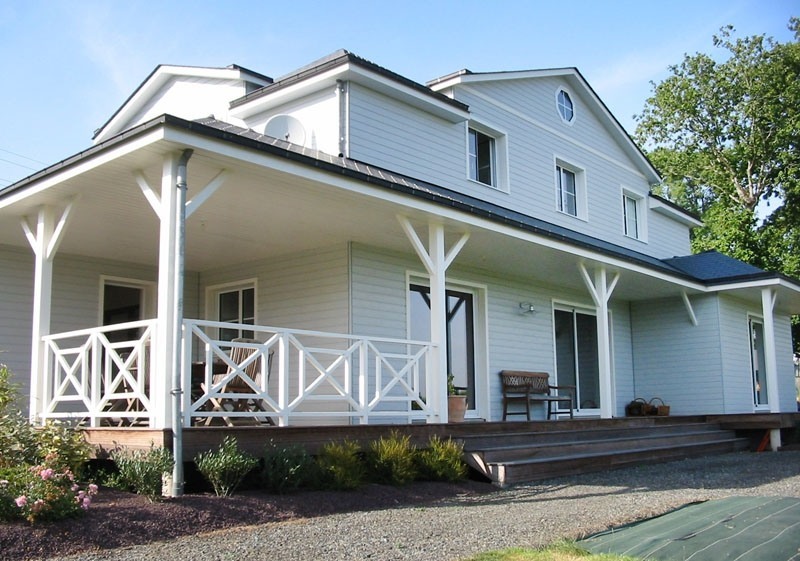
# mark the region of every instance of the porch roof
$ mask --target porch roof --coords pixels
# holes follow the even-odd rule
[[[124,241],[127,258],[141,263],[153,262],[142,247],[157,249],[156,220],[135,186],[130,171],[147,168],[152,178],[160,173],[160,155],[189,145],[196,149],[190,167],[190,187],[210,180],[221,168],[242,169],[243,197],[256,196],[249,201],[250,213],[238,218],[234,199],[218,197],[214,212],[201,208],[187,233],[187,240],[203,238],[206,220],[246,221],[254,239],[244,239],[242,234],[231,237],[241,248],[206,245],[194,253],[187,248],[187,267],[209,267],[200,254],[216,253],[220,265],[233,262],[240,252],[258,247],[265,252],[278,231],[285,240],[294,230],[309,236],[307,224],[326,222],[314,240],[375,242],[395,251],[410,250],[399,229],[391,230],[387,225],[400,210],[422,220],[432,212],[446,217],[451,232],[478,226],[483,234],[473,236],[463,254],[473,257],[472,265],[523,276],[533,273],[584,290],[574,265],[579,259],[613,264],[611,269],[636,271],[618,284],[618,296],[632,300],[679,294],[680,290],[707,292],[717,280],[701,277],[702,263],[687,269],[685,261],[661,260],[434,184],[407,177],[373,165],[312,150],[210,118],[194,121],[163,115],[0,190],[0,215],[19,216],[48,200],[62,201],[86,191],[92,194],[80,203],[88,209],[80,220],[99,225],[89,226],[65,251],[75,252],[98,237],[98,230],[108,233],[126,223],[130,228]],[[753,282],[782,285],[784,306],[796,311],[800,308],[800,283],[773,273],[762,272],[746,279],[749,296],[756,299]],[[7,221],[0,229],[0,243],[23,243],[20,227]],[[342,179],[350,186],[362,185],[379,190],[367,199],[358,187],[342,193],[330,189],[330,181],[343,186]],[[278,162],[301,166],[317,178],[299,180]],[[287,217],[286,207],[270,206],[268,197],[297,206]],[[379,192],[401,196],[405,210],[400,209]],[[242,164],[240,153],[230,149],[244,149],[259,159]],[[81,166],[94,159],[104,162],[83,172]],[[113,216],[104,217],[106,205],[120,206]],[[532,260],[530,240],[536,240],[539,253]],[[278,167],[260,167],[264,155]],[[264,222],[275,222],[274,231],[264,232]],[[297,241],[283,251],[301,250]],[[261,203],[267,206],[257,213],[253,210]],[[116,192],[114,182],[125,182]],[[565,261],[565,250],[574,256]],[[740,279],[727,278],[727,285]],[[45,194],[54,185],[53,195]]]

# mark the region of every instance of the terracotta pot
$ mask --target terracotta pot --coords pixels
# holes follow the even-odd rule
[[[465,421],[464,420],[467,404],[467,400],[466,396],[456,395],[450,395],[448,398],[448,422],[456,423]]]

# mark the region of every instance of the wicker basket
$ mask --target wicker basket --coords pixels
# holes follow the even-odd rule
[[[636,398],[627,405],[625,409],[626,416],[632,417],[645,416],[651,414],[650,411],[652,406],[643,398]]]
[[[668,416],[670,413],[670,406],[665,404],[663,400],[659,397],[655,397],[650,400],[649,404],[651,411],[649,414],[653,415],[662,416]]]

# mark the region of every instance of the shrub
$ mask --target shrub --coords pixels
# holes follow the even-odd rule
[[[0,414],[4,413],[11,404],[17,397],[17,386],[10,381],[11,374],[6,365],[0,363]]]
[[[347,440],[341,443],[331,442],[324,445],[316,459],[320,472],[319,483],[322,487],[341,490],[355,489],[363,483],[365,475],[365,468],[361,453],[361,449],[358,443]]]
[[[9,467],[24,464],[30,466],[38,463],[40,457],[35,429],[19,411],[6,411],[0,415],[0,448],[3,452],[0,456],[0,467]]]
[[[455,482],[464,479],[467,474],[467,467],[463,460],[463,444],[449,438],[445,440],[435,435],[430,438],[426,448],[418,452],[417,459],[421,478],[426,480]]]
[[[417,473],[415,462],[416,448],[411,443],[409,434],[404,435],[397,431],[393,430],[388,437],[381,437],[377,440],[370,443],[367,459],[368,466],[372,469],[370,474],[376,482],[397,485],[404,485],[414,480]]]
[[[41,459],[51,457],[50,463],[53,468],[61,470],[68,469],[78,477],[83,476],[83,471],[91,455],[91,448],[84,438],[81,432],[73,428],[55,421],[48,421],[41,427],[34,429],[38,453]]]
[[[258,460],[249,454],[239,449],[236,439],[232,437],[225,437],[217,452],[209,451],[199,454],[194,458],[198,470],[213,487],[216,496],[231,496],[246,475],[256,467]]]
[[[74,475],[67,469],[53,469],[46,462],[32,467],[22,466],[5,470],[4,478],[0,480],[0,520],[26,519],[31,523],[42,520],[57,520],[80,515],[90,507],[92,497],[97,493],[97,485],[90,484],[84,491],[75,481]]]
[[[153,503],[162,497],[162,485],[163,477],[171,473],[174,463],[171,452],[165,448],[157,448],[151,443],[149,450],[129,450],[123,449],[115,450],[111,455],[117,469],[117,473],[109,477],[107,484],[113,487],[134,492],[145,496]]]
[[[280,494],[292,491],[297,489],[312,478],[315,462],[302,446],[277,447],[271,440],[264,448],[263,461],[260,476],[261,487],[270,492]]]

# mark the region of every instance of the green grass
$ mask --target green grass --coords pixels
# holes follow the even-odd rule
[[[547,548],[537,549],[513,548],[483,553],[463,561],[636,561],[635,558],[610,554],[591,554],[571,542],[557,542]]]

